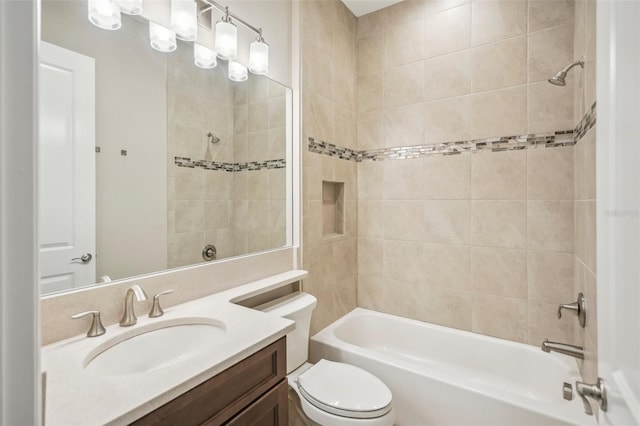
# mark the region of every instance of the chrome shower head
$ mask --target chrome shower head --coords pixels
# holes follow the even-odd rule
[[[554,85],[561,86],[566,86],[566,81],[565,81],[568,71],[574,67],[578,65],[584,69],[584,61],[581,57],[581,59],[567,66],[560,71],[555,75],[552,78],[548,79],[548,82]]]

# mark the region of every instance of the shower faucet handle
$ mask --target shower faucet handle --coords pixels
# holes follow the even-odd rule
[[[575,313],[578,317],[579,322],[581,327],[584,328],[586,323],[586,302],[584,296],[582,292],[579,292],[577,301],[572,303],[566,304],[560,304],[557,313],[559,320],[562,316],[562,310],[565,309]]]
[[[158,293],[153,296],[153,303],[152,308],[148,316],[152,318],[163,316],[164,312],[160,305],[160,297],[163,295],[169,294],[173,292],[173,290],[166,290]]]

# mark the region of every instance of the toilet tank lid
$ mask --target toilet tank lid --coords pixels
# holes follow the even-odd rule
[[[312,310],[317,304],[317,299],[313,296],[307,293],[301,292],[297,292],[283,297],[271,302],[269,302],[260,306],[256,307],[256,309],[283,317],[289,316],[302,310],[311,308]]]

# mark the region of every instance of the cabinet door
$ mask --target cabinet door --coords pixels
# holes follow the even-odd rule
[[[280,383],[226,423],[225,426],[288,426],[288,383],[285,378]]]

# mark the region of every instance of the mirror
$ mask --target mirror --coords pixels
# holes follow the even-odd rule
[[[42,295],[203,262],[205,257],[220,259],[286,246],[292,216],[288,211],[290,164],[286,160],[291,141],[291,90],[263,76],[250,74],[247,81],[239,83],[227,79],[227,62],[218,59],[218,67],[206,71],[193,64],[193,45],[179,41],[177,51],[165,55],[149,47],[149,26],[146,19],[122,15],[122,28],[116,32],[96,28],[86,18],[86,2],[43,0],[41,12],[39,191],[39,227]]]

